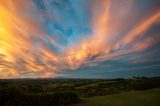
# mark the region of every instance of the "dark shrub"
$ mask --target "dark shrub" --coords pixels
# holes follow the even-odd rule
[[[64,106],[75,103],[79,101],[78,95],[76,93],[72,92],[57,92],[53,94],[43,94],[29,95],[22,93],[17,89],[12,89],[11,92],[9,88],[7,91],[1,90],[0,95],[0,105],[3,106]]]

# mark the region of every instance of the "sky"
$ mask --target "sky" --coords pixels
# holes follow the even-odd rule
[[[68,78],[116,78],[121,77],[125,78],[135,76],[160,76],[160,0],[0,0],[0,79],[7,78],[55,78],[59,77]]]

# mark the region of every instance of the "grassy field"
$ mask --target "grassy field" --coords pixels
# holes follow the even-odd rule
[[[160,77],[149,77],[151,78],[143,77],[132,77],[134,78],[122,79],[124,78],[110,79],[4,79],[0,80],[0,105],[3,106],[65,106],[69,105],[78,106],[160,106],[160,102],[158,100],[160,97]],[[85,97],[84,102],[83,101],[83,97],[84,99]]]
[[[153,89],[144,91],[136,91],[124,93],[111,95],[103,96],[99,96],[87,98],[84,100],[87,102],[88,106],[160,106],[160,88],[155,88],[157,89]]]

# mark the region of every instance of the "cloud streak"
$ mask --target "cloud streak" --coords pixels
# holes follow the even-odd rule
[[[30,0],[25,1],[17,0],[13,1],[9,0],[1,0],[0,7],[0,78],[4,78],[31,77],[33,78],[40,77],[44,78],[49,77],[55,77],[61,75],[57,73],[68,70],[76,70],[83,67],[93,67],[106,61],[118,60],[123,58],[124,59],[133,54],[143,52],[148,49],[156,46],[160,42],[159,38],[160,36],[158,31],[152,35],[148,34],[156,25],[160,25],[160,8],[156,8],[144,16],[139,15],[145,11],[141,11],[139,12],[135,9],[139,2],[130,0],[126,2],[127,1],[119,1],[103,0],[101,3],[97,0],[90,1],[87,3],[84,1],[60,1],[56,0],[54,1],[46,0],[42,1]],[[76,6],[78,2],[82,7]],[[155,6],[155,4],[152,4],[151,7]],[[65,9],[61,8],[63,5]],[[64,16],[66,19],[65,21]]]

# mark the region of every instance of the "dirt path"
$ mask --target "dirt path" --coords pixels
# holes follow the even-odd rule
[[[80,102],[75,104],[69,105],[72,106],[90,106],[86,104],[88,103],[86,103],[82,101],[83,102]]]

